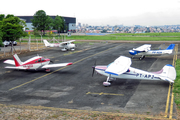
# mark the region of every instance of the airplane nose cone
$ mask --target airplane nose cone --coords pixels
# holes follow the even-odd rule
[[[47,58],[44,60],[49,61],[51,60]]]

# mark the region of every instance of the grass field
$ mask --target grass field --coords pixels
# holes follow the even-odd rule
[[[137,33],[139,34],[131,33],[118,33],[114,34],[111,34],[99,36],[80,35],[72,35],[69,37],[66,36],[66,39],[69,40],[73,39],[78,40],[123,40],[140,41],[180,41],[180,33]],[[32,35],[31,34],[31,39],[40,39],[42,38],[40,36],[36,36],[36,37]],[[64,37],[62,34],[59,38],[58,35],[52,35],[56,38],[54,39],[60,39],[60,40]],[[43,36],[43,39],[51,39],[54,37],[50,36]],[[24,38],[26,39],[30,38],[28,37],[28,36]]]
[[[172,36],[179,36],[180,38],[180,33],[178,32],[172,32],[170,33],[122,33],[110,34],[112,35],[125,36],[129,35],[130,36],[149,36],[153,37],[157,36],[161,37],[162,36],[169,36],[167,37]]]
[[[175,95],[175,102],[179,109],[180,109],[180,60],[179,58],[176,62],[176,75],[177,73],[176,79],[174,85],[174,90],[173,91]]]

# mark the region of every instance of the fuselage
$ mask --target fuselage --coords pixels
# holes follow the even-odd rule
[[[17,66],[20,70],[21,68],[24,69],[38,69],[45,65],[46,65],[50,63],[50,59],[47,59],[46,57],[46,59],[42,57],[38,56],[36,57],[34,57],[22,63],[22,65],[18,66]]]
[[[111,76],[113,78],[128,79],[132,79],[147,80],[161,80],[159,77],[159,75],[157,75],[163,72],[163,70],[159,71],[158,74],[152,73],[150,72],[145,71],[141,70],[131,67],[127,70],[128,71],[124,73],[119,75],[112,75]],[[107,68],[107,66],[96,66],[95,69],[97,73],[105,76],[109,77],[110,75],[111,74],[106,73],[105,71]]]
[[[63,47],[67,49],[74,49],[75,48],[75,44],[73,43],[68,42],[68,43],[63,44],[59,43],[52,43],[48,46],[51,47]]]
[[[134,55],[160,55],[167,54],[171,54],[173,50],[150,50],[146,52],[137,51],[131,50],[129,50],[129,54]]]

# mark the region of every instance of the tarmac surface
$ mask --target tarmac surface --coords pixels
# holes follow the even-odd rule
[[[19,55],[20,59],[24,61],[38,54],[46,58],[49,58],[56,63],[73,62],[73,65],[61,68],[52,68],[50,73],[46,73],[44,70],[34,71],[12,70],[3,68],[6,66],[10,66],[3,63],[4,59],[0,59],[0,103],[4,104],[25,105],[43,106],[50,107],[73,109],[98,111],[113,112],[135,113],[158,114],[164,113],[166,108],[167,96],[169,87],[169,83],[164,81],[146,81],[140,80],[120,79],[116,79],[116,81],[113,81],[110,87],[105,87],[101,84],[106,80],[106,76],[102,76],[95,74],[92,78],[92,66],[94,66],[95,60],[97,65],[107,65],[112,62],[121,55],[131,57],[128,52],[130,49],[138,47],[144,44],[140,43],[83,43],[78,45],[78,48],[74,51],[61,52],[60,48],[55,48],[38,51],[34,51],[29,53]],[[172,64],[173,60],[173,55],[169,56],[148,56],[140,62],[136,56],[132,61],[132,67],[148,71],[158,71],[162,69],[164,65],[168,64]],[[153,44],[151,49],[165,49],[170,44]],[[176,111],[174,106],[173,113],[177,112]]]

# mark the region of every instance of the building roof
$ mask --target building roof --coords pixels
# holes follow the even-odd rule
[[[61,16],[65,19],[65,23],[76,23],[76,18],[74,17],[65,17]],[[26,23],[32,23],[31,19],[33,19],[33,16],[16,16],[22,19],[25,19],[26,21]],[[56,16],[49,16],[54,19],[55,19]]]

